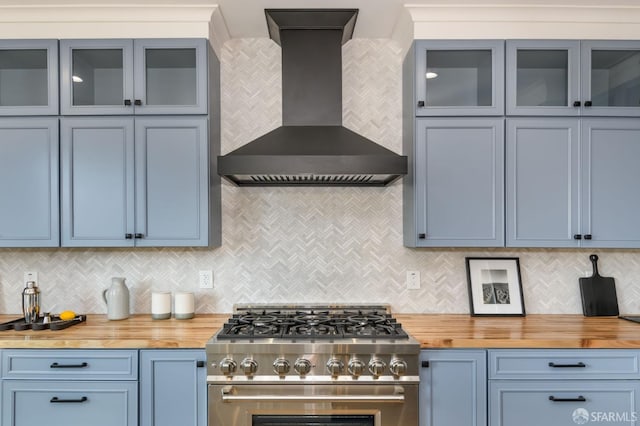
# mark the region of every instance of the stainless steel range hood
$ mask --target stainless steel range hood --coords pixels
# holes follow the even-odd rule
[[[265,9],[270,37],[282,47],[283,125],[226,155],[218,157],[218,173],[239,186],[295,186],[299,185],[344,186],[385,186],[407,173],[407,157],[399,155],[342,126],[342,67],[341,46],[352,37],[358,9]]]

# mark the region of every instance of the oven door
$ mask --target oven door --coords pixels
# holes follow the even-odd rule
[[[209,405],[208,410],[209,426],[304,426],[309,425],[358,426],[418,426],[418,384],[402,384],[402,385],[384,384],[349,385],[343,384],[324,385],[314,384],[283,384],[279,385],[263,384],[217,385],[210,384],[208,390]]]

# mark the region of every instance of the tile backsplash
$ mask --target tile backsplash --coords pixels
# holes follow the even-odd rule
[[[82,313],[106,313],[101,295],[113,276],[125,276],[132,293],[132,312],[149,313],[152,290],[195,291],[197,313],[230,312],[234,303],[297,303],[389,303],[395,312],[436,313],[467,313],[469,308],[464,257],[469,256],[519,256],[527,313],[582,313],[577,278],[592,270],[588,257],[592,252],[600,254],[600,274],[615,277],[621,312],[640,313],[640,250],[476,249],[409,249],[402,246],[402,187],[400,181],[386,188],[238,188],[223,182],[223,246],[215,249],[172,248],[144,249],[0,249],[0,313],[19,313],[24,271],[38,271],[44,310],[56,312],[69,308]],[[280,48],[269,39],[235,39],[226,43],[222,52],[222,153],[226,153],[281,124]],[[395,151],[401,152],[401,50],[390,40],[353,40],[343,47],[343,119],[346,126]],[[198,270],[214,270],[214,290],[204,290],[198,288]],[[406,270],[421,271],[421,290],[405,290]]]

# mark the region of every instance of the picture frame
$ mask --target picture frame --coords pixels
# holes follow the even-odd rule
[[[465,257],[469,292],[470,312],[471,316],[526,316],[520,271],[519,258],[515,257]]]

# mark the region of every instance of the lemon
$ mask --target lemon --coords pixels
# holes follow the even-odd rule
[[[59,318],[62,320],[71,320],[75,318],[76,316],[75,312],[74,312],[70,310],[65,310],[59,314]]]

